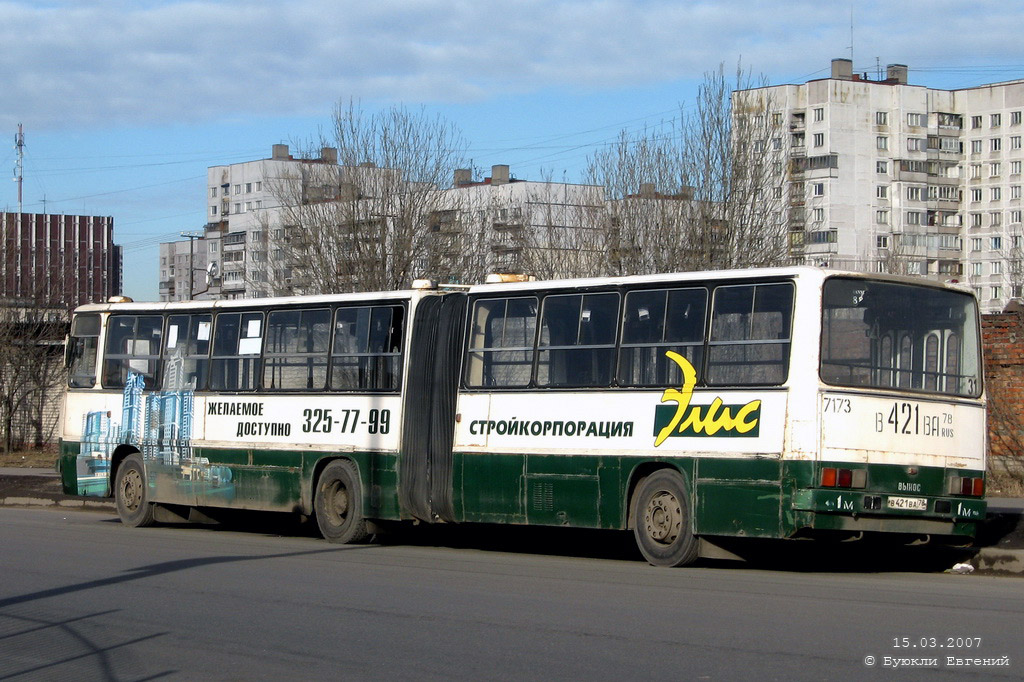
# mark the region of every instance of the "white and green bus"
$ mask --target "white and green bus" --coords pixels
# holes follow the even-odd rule
[[[290,512],[315,517],[324,538],[337,542],[363,542],[385,522],[520,524],[632,530],[643,555],[651,564],[677,566],[714,555],[736,538],[891,538],[899,541],[968,544],[985,514],[986,424],[978,309],[970,292],[921,280],[802,268],[788,268],[537,282],[500,282],[453,290],[424,284],[402,292],[177,303],[116,302],[81,306],[74,313],[67,355],[69,378],[62,419],[61,472],[66,493],[114,497],[122,521],[131,527],[226,508]]]

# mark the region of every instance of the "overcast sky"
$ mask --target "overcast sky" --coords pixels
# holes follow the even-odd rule
[[[833,57],[853,57],[855,70],[874,73],[877,64],[907,63],[912,84],[956,88],[1024,77],[1024,4],[1015,2],[840,2],[545,0],[500,3],[422,0],[177,1],[173,0],[0,1],[0,133],[12,142],[19,122],[25,126],[25,211],[79,213],[114,216],[116,240],[125,246],[125,293],[140,298],[156,298],[157,243],[205,223],[205,167],[266,157],[275,142],[299,142],[315,136],[339,100],[358,99],[367,109],[399,103],[445,116],[463,131],[476,166],[509,163],[516,177],[537,178],[542,168],[569,182],[577,180],[587,155],[622,129],[657,124],[693,96],[693,85],[722,62],[731,70],[739,60],[775,84],[826,76]],[[17,209],[16,184],[0,184],[0,209]],[[0,168],[13,169],[16,154],[10,144],[0,147]]]

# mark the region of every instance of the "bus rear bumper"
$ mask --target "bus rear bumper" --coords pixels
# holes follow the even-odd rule
[[[795,492],[792,505],[797,528],[879,533],[907,533],[911,534],[974,537],[977,524],[985,519],[987,508],[986,500],[943,497],[914,497],[916,509],[907,509],[904,495],[860,491],[812,490],[800,490]]]

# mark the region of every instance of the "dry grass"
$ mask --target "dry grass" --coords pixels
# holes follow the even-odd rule
[[[46,468],[53,469],[57,455],[56,450],[52,449],[30,449],[28,450],[19,450],[11,452],[0,452],[0,467],[19,467]]]
[[[986,491],[988,497],[1024,498],[1024,476],[1003,471],[991,472],[987,475],[986,484]]]

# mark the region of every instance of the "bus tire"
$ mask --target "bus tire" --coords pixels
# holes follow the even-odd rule
[[[155,511],[154,504],[148,500],[148,488],[144,465],[140,454],[136,453],[128,456],[123,460],[117,470],[114,492],[116,506],[121,523],[130,527],[144,527],[153,524],[155,517]]]
[[[636,542],[645,559],[654,566],[677,567],[693,563],[698,557],[699,542],[693,532],[692,515],[688,496],[683,478],[676,470],[662,469],[653,473],[641,482],[636,491],[633,525]]]
[[[364,542],[370,535],[365,518],[362,514],[362,498],[359,477],[354,465],[349,460],[336,460],[329,463],[323,471],[318,480],[314,502],[314,510],[320,532],[328,542],[347,544]]]

